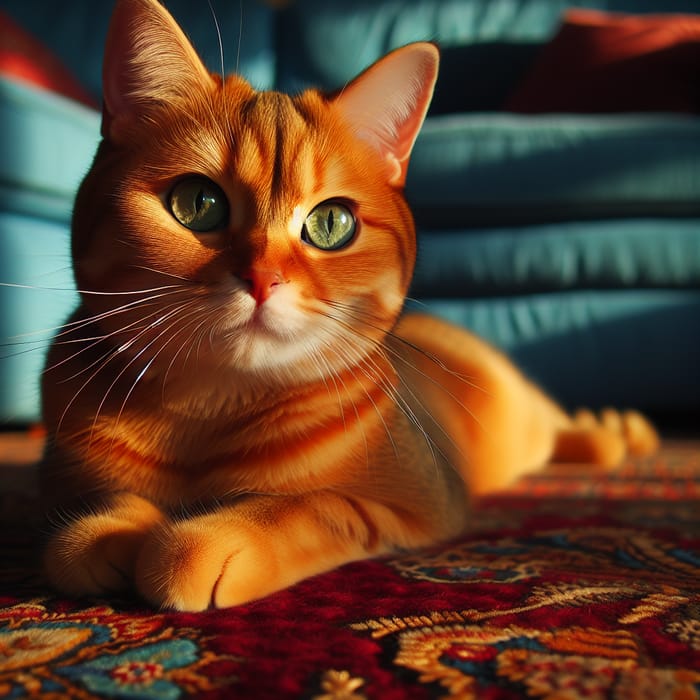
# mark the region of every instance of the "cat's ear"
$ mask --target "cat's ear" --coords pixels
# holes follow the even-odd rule
[[[380,152],[389,167],[389,181],[398,186],[404,185],[409,158],[416,138],[423,122],[431,100],[437,75],[439,62],[439,51],[434,44],[421,42],[408,45],[392,52],[374,64],[353,81],[334,99],[346,121],[353,126],[358,137],[367,141]]]
[[[117,0],[108,31],[103,66],[103,136],[119,141],[129,123],[144,116],[160,103],[175,103],[186,98],[213,81],[188,39],[173,18],[157,0]]]

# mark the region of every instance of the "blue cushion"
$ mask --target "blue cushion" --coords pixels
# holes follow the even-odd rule
[[[0,418],[5,422],[36,421],[39,416],[39,381],[49,340],[77,302],[71,270],[70,239],[67,225],[56,222],[5,212],[0,212],[0,360]]]
[[[700,219],[657,218],[567,222],[508,228],[420,232],[418,257],[412,295],[422,297],[472,297],[555,291],[570,289],[680,288],[700,285]]]
[[[524,371],[571,409],[584,405],[597,408],[607,405],[638,408],[653,412],[700,410],[700,374],[698,367],[700,340],[700,289],[648,290],[579,291],[527,296],[484,299],[432,300],[416,305],[419,310],[431,312],[471,329],[509,353]]]
[[[407,195],[423,228],[487,226],[631,215],[636,216],[700,216],[700,120],[690,115],[554,115],[528,116],[487,113],[428,118],[417,141],[408,172]]]
[[[46,91],[0,78],[0,210],[9,211],[67,222],[70,218],[75,194],[80,183],[91,163],[99,140],[100,118],[98,113],[79,104]]]
[[[542,42],[553,34],[565,9],[573,3],[562,0],[408,0],[389,2],[370,0],[331,2],[327,0],[295,0],[287,4],[282,18],[277,46],[279,54],[278,86],[285,90],[296,91],[310,85],[336,89],[389,50],[413,41],[430,39],[448,47],[477,42]],[[575,4],[593,8],[641,13],[648,12],[698,12],[697,0],[667,0],[662,4],[657,0],[586,0]],[[471,76],[465,72],[464,79],[467,91]],[[482,71],[487,73],[490,66],[483,66]]]

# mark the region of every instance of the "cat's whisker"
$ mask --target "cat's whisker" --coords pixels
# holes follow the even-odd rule
[[[410,405],[402,396],[391,380],[387,377],[385,373],[376,362],[372,361],[376,371],[382,376],[382,383],[377,385],[392,401],[397,408],[401,411],[420,433],[426,444],[430,452],[435,469],[438,471],[439,467],[436,452],[436,448],[449,463],[449,461],[439,448]],[[377,344],[377,351],[388,361],[385,349],[381,344]],[[398,378],[402,385],[406,384],[399,374]],[[419,403],[414,394],[413,398]]]
[[[390,330],[385,331],[379,323],[370,323],[351,306],[328,300],[328,305],[341,309],[359,323],[366,325],[369,329],[385,332],[387,337],[424,357],[442,371],[473,389],[484,393],[488,393],[486,389],[478,385],[469,377],[452,370],[439,358]],[[442,389],[463,408],[467,410],[466,406],[462,405],[457,396],[450,392],[436,380],[413,366],[396,350],[387,345],[382,345],[397,359],[410,366],[416,371]],[[375,318],[372,314],[366,313],[370,318]]]
[[[108,334],[71,341],[65,341],[61,344],[88,343],[72,354],[53,364],[44,368],[43,374],[47,374],[55,371],[64,365],[73,361],[82,354],[94,349],[112,337],[132,329],[143,330],[142,320],[139,319],[127,325]],[[76,372],[60,380],[59,383],[66,383],[71,381],[92,368],[95,364],[99,363],[101,358],[83,366]],[[106,354],[119,351],[119,348],[109,348]]]
[[[441,456],[449,463],[449,459],[439,447],[431,436],[418,417],[408,401],[403,397],[399,391],[385,374],[377,365],[377,369],[382,375],[383,380],[382,387],[387,395],[402,412],[411,423],[420,433],[429,449],[436,472],[439,476],[439,466],[436,451],[440,452]],[[418,404],[420,403],[414,392],[413,392],[399,373],[398,378],[401,385],[408,390],[413,400]],[[380,351],[383,357],[390,361],[383,346]]]
[[[397,394],[395,394],[390,380],[384,371],[368,352],[363,343],[369,341],[370,347],[383,355],[383,350],[380,344],[376,344],[371,338],[364,337],[356,333],[354,328],[333,315],[321,312],[322,314],[342,327],[344,331],[341,335],[335,330],[335,343],[328,343],[328,346],[339,359],[343,361],[345,371],[354,376],[353,369],[359,368],[368,379],[402,410],[401,403]],[[381,412],[369,393],[365,392],[368,400],[373,406],[384,426],[389,440],[394,448],[395,454],[398,454],[392,435]],[[341,358],[335,346],[345,347],[346,353],[348,348],[355,348],[358,357],[349,359],[345,356]],[[372,372],[365,368],[364,365],[370,365]]]
[[[224,56],[224,48],[220,26],[216,13],[211,0],[207,0],[208,4],[215,28],[218,42],[221,73],[222,78],[225,79],[226,75]],[[236,71],[238,73],[240,53],[240,46],[242,39],[243,9],[242,0],[241,1],[240,6],[241,10],[239,34],[239,41],[236,65]]]
[[[370,448],[363,422],[362,421],[359,410],[346,384],[337,370],[332,370],[337,376],[343,387],[352,407],[357,424],[360,425],[365,455],[366,468],[369,473],[371,463],[370,456]],[[340,356],[334,345],[329,345],[327,348],[337,356],[344,370],[348,372],[353,377],[352,366],[345,362],[345,358]],[[341,411],[344,412],[341,403]]]
[[[177,359],[185,348],[191,348],[192,343],[190,341],[200,329],[210,323],[209,319],[205,318],[204,320],[200,321],[187,338],[182,342],[177,350],[172,357],[166,368],[161,385],[161,398],[163,403],[165,403],[165,394],[166,386],[169,376],[175,365]],[[186,367],[187,361],[187,356],[183,362],[183,368]]]
[[[167,313],[157,321],[160,326],[165,320],[175,319],[147,343],[122,367],[104,393],[95,413],[91,430],[89,444],[91,444],[94,431],[103,408],[112,391],[122,378],[145,353],[165,335],[169,334],[174,327],[178,327],[182,320],[181,312],[191,304],[186,303]],[[112,440],[108,454],[110,454],[119,424],[119,420],[122,414],[128,398],[153,362],[167,344],[166,342],[148,361],[144,367],[138,372],[127,393],[127,397],[122,405],[117,418],[114,422]],[[129,348],[137,342],[146,331],[154,328],[156,324],[152,324],[128,342]]]
[[[187,287],[180,285],[170,287],[170,291],[141,298],[96,314],[64,323],[54,329],[47,329],[46,333],[53,330],[57,331],[56,338],[60,338],[65,335],[78,331],[102,321],[132,310],[140,306],[154,306],[158,300],[174,294],[181,293],[187,291]],[[143,290],[145,294],[149,290]]]
[[[131,266],[132,269],[155,273],[156,274],[161,276],[179,280],[188,283],[187,285],[183,285],[182,288],[188,288],[188,286],[196,284],[196,280],[192,279],[163,270],[141,264]],[[173,285],[173,287],[179,287],[182,285]]]
[[[92,363],[90,367],[97,365],[97,368],[78,389],[67,403],[57,423],[57,432],[59,432],[64,421],[71,407],[82,393],[91,383],[110,363],[110,361],[119,356],[131,348],[142,336],[145,333],[153,327],[153,323],[151,325],[140,328],[138,333],[120,346],[111,348],[102,356],[97,361]],[[79,376],[87,368],[83,368],[75,377]],[[96,413],[95,420],[99,414],[99,409]],[[181,307],[186,306],[187,302],[184,302]],[[167,313],[170,315],[175,312],[172,311]]]
[[[431,377],[411,365],[396,351],[382,343],[360,334],[354,326],[333,315],[323,313],[329,318],[344,326],[345,330],[352,336],[352,340],[344,337],[344,342],[351,342],[359,337],[374,344],[375,349],[386,357],[387,351],[396,358],[409,365],[415,371],[434,383],[463,407],[466,412],[471,415],[477,423],[481,425],[476,417],[471,412],[455,395]],[[394,387],[393,393],[390,397],[407,418],[421,433],[431,453],[437,471],[439,468],[436,454],[436,450],[456,473],[460,473],[444,452],[430,435],[425,427],[408,403]],[[446,430],[442,426],[438,420],[428,412],[432,424],[441,432],[456,451],[466,460],[466,456]],[[416,405],[420,405],[420,401],[413,391],[399,373],[400,382],[410,394]],[[387,385],[392,385],[387,378]],[[347,306],[346,311],[351,309]]]
[[[339,380],[342,384],[347,394],[347,388],[338,373],[334,371],[322,354],[313,351],[313,347],[307,354],[318,370],[328,393],[330,394],[331,390],[327,380],[330,379],[333,385],[338,402],[339,412],[341,416],[344,431],[347,432],[347,425],[345,416],[345,412],[338,384]]]
[[[423,356],[444,372],[466,384],[472,388],[485,392],[485,388],[477,386],[470,377],[461,374],[450,368],[439,358],[390,330],[385,330],[382,324],[382,319],[367,311],[361,311],[350,305],[331,300],[324,300],[328,305],[343,310],[353,317],[353,319],[368,326],[369,328],[383,332],[388,337],[404,345],[413,351]],[[365,319],[369,318],[373,323]]]
[[[62,341],[56,340],[54,344],[63,345],[83,343],[90,343],[71,355],[69,355],[62,360],[49,367],[45,368],[44,373],[55,370],[59,367],[76,359],[79,355],[96,347],[101,343],[118,336],[123,335],[128,331],[135,328],[140,331],[144,330],[150,326],[138,325],[146,323],[148,317],[143,317],[135,320],[108,333],[101,335],[82,338],[70,338]],[[63,382],[72,380],[81,373],[87,370],[95,364],[94,362],[89,365],[81,369],[81,371],[63,380]],[[177,306],[177,302],[161,308],[161,311]],[[148,303],[148,307],[156,305],[155,303]],[[88,321],[85,325],[92,325],[92,321]],[[125,310],[121,308],[120,313]],[[111,314],[104,317],[109,318]],[[156,324],[161,321],[157,320]]]
[[[4,348],[31,345],[31,347],[15,352],[4,355],[2,359],[6,359],[32,353],[46,348],[50,343],[73,342],[81,342],[92,339],[81,338],[80,340],[64,341],[59,340],[62,336],[91,324],[92,320],[101,320],[119,312],[121,308],[128,308],[145,300],[136,300],[136,301],[88,319],[82,319],[71,321],[52,327],[39,329],[16,335],[0,345]],[[41,287],[33,285],[24,285],[5,283],[0,283],[0,286],[55,292],[58,288]],[[156,295],[148,299],[156,299]],[[62,291],[76,291],[67,289]]]
[[[77,289],[73,287],[55,287],[18,283],[0,282],[0,287],[38,291],[55,292],[61,292],[73,294],[100,296],[118,296],[139,295],[171,289],[182,286],[180,285],[168,285],[154,288],[131,290],[110,291],[102,290]]]
[[[58,419],[56,429],[56,434],[60,434],[64,422],[71,408],[80,395],[85,389],[109,362],[111,358],[115,357],[118,353],[116,349],[111,349],[99,359],[99,366],[87,379],[68,401]],[[76,375],[79,376],[82,371]]]

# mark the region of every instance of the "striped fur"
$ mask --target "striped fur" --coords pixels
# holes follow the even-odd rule
[[[432,94],[439,56],[431,44],[416,44],[391,53],[334,96],[310,90],[297,97],[254,90],[238,76],[209,75],[170,15],[154,0],[118,0],[106,48],[104,138],[76,202],[73,230],[74,270],[83,300],[50,350],[43,387],[44,417],[50,434],[41,472],[47,507],[57,525],[44,553],[47,574],[58,589],[77,596],[134,587],[155,605],[191,610],[240,604],[347,561],[455,536],[468,525],[468,495],[496,488],[557,456],[610,463],[620,459],[628,444],[641,454],[654,448],[656,433],[640,416],[628,413],[605,425],[587,415],[578,424],[522,376],[502,355],[468,333],[426,316],[400,316],[416,255],[413,220],[402,193],[408,158]],[[225,222],[205,234],[190,231],[173,215],[168,195],[179,180],[192,174],[214,181],[230,205]],[[335,250],[317,249],[302,237],[305,219],[319,202],[341,201],[357,218],[352,242]]]

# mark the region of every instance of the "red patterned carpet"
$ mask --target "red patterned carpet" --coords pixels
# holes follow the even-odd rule
[[[150,611],[135,599],[71,601],[55,597],[45,586],[33,565],[37,545],[31,529],[31,469],[10,464],[31,459],[32,445],[5,437],[0,503],[4,523],[0,537],[0,698],[308,698],[318,700],[420,700],[424,698],[550,698],[690,699],[700,697],[700,443],[669,443],[655,459],[627,463],[613,474],[591,474],[582,469],[554,470],[527,480],[477,507],[475,532],[457,542],[416,555],[352,564],[245,607],[193,615]]]

